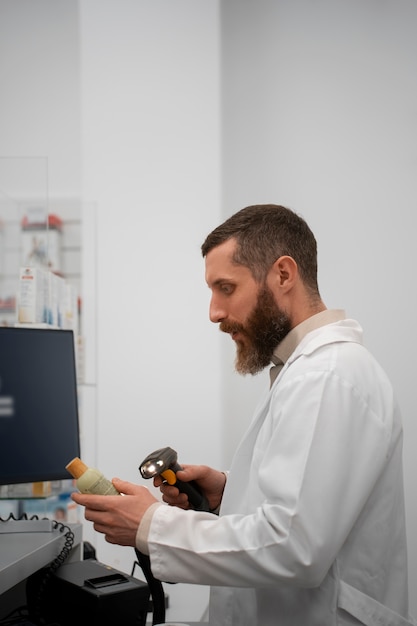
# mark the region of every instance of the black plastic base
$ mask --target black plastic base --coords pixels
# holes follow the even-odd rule
[[[72,626],[79,623],[97,626],[145,626],[149,603],[149,588],[147,584],[97,561],[92,559],[64,564],[53,575],[48,575],[48,569],[41,570],[28,579],[27,594],[30,617],[37,623],[52,623],[61,626]]]

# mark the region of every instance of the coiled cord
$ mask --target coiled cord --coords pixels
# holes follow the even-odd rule
[[[64,533],[65,542],[60,552],[47,567],[42,570],[42,576],[39,583],[31,606],[27,605],[22,607],[18,607],[2,620],[0,620],[0,625],[3,626],[14,624],[18,624],[23,618],[29,615],[31,620],[34,620],[36,624],[47,625],[47,622],[42,618],[41,613],[43,598],[46,589],[51,578],[61,565],[65,562],[72,550],[75,536],[70,527],[59,521],[52,520],[52,529]],[[25,513],[19,517],[15,517],[11,512],[6,520],[0,517],[0,523],[12,520],[29,520],[50,519],[48,518],[39,518],[37,515],[29,516]],[[53,626],[51,623],[47,626]],[[27,612],[26,616],[23,614]]]

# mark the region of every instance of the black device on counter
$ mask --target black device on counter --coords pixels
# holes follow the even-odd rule
[[[138,626],[145,626],[149,605],[149,588],[147,584],[133,577],[123,573],[94,559],[75,561],[62,565],[49,579],[45,585],[43,570],[29,577],[27,584],[27,594],[29,611],[36,618],[41,618],[45,624],[58,624],[62,626],[74,626],[74,624],[88,624],[88,626],[118,626],[122,624]]]

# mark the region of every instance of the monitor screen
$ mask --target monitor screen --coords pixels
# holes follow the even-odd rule
[[[80,445],[74,337],[73,331],[20,327],[0,327],[0,481],[2,485],[66,479],[70,476],[64,466],[76,456],[80,456]]]

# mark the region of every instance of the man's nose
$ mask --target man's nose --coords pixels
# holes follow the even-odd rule
[[[216,302],[215,298],[212,298],[210,303],[209,312],[209,317],[211,322],[215,323],[219,323],[223,320],[224,320],[227,315],[223,307],[220,306],[218,302]]]

